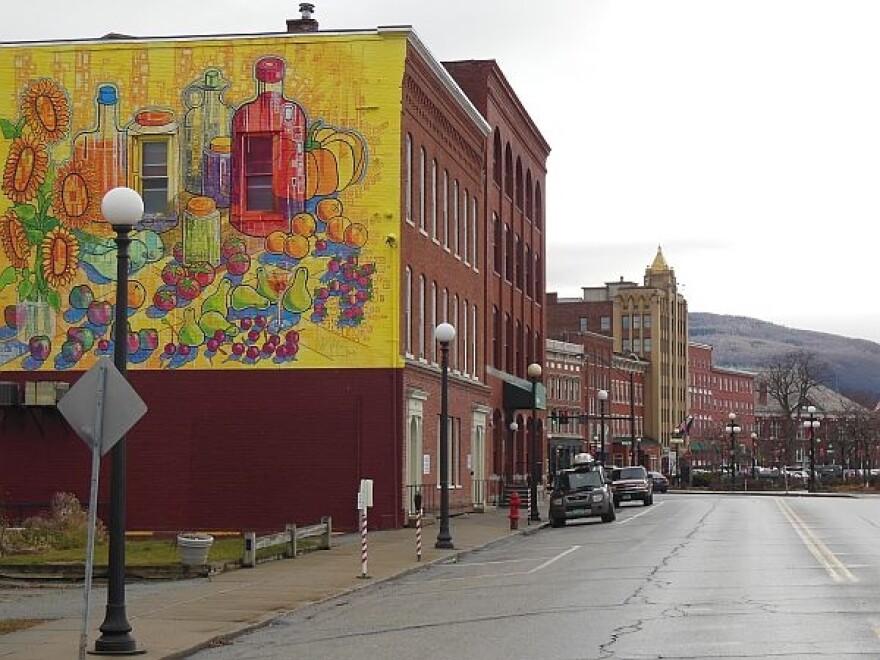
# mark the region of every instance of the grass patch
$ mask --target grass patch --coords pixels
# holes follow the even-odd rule
[[[128,540],[126,544],[125,562],[127,566],[146,567],[167,565],[180,563],[179,551],[173,540]],[[8,565],[35,566],[46,564],[84,564],[86,560],[86,548],[74,548],[72,549],[51,549],[39,552],[31,552],[24,554],[10,554],[0,557],[0,563]],[[242,557],[244,544],[242,538],[229,538],[225,539],[215,539],[208,557],[208,562],[232,562]],[[99,565],[108,565],[108,544],[102,543],[95,546],[94,564]]]
[[[0,635],[12,633],[30,628],[46,622],[46,620],[38,619],[0,619]]]
[[[126,540],[126,566],[139,567],[147,567],[180,564],[180,556],[174,540]],[[0,564],[22,566],[37,566],[47,564],[83,564],[87,561],[85,547],[71,549],[55,549],[19,554],[10,554],[0,557]],[[243,538],[216,538],[210,550],[208,558],[209,563],[225,563],[234,562],[243,558],[244,546]],[[108,543],[96,544],[94,561],[95,565],[108,565]],[[308,538],[298,541],[298,552],[302,553],[318,549],[321,541],[315,538]],[[282,554],[284,550],[283,544],[257,550],[257,560]]]

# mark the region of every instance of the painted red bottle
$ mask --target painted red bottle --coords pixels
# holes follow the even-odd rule
[[[305,206],[305,146],[307,131],[307,119],[302,106],[283,97],[284,61],[277,57],[262,57],[255,64],[256,97],[238,108],[233,116],[232,129],[232,180],[230,222],[239,231],[252,236],[266,236],[273,231],[279,230],[290,233],[292,217],[303,211]]]

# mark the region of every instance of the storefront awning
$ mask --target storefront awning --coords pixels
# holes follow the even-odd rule
[[[503,405],[506,410],[512,410],[533,409],[533,396],[532,398],[533,387],[532,382],[506,375],[505,374],[503,386]],[[534,408],[538,410],[546,410],[546,389],[542,383],[536,383],[534,388],[535,394]]]

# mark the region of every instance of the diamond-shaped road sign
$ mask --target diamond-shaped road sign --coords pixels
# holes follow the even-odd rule
[[[94,366],[82,375],[57,404],[57,408],[80,437],[92,448],[99,446],[102,456],[148,411],[144,402],[112,362],[106,356],[102,356]],[[103,398],[99,400],[99,390],[103,390]],[[96,417],[100,406],[101,415],[100,420]]]

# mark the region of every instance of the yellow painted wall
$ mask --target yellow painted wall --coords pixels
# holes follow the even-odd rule
[[[401,366],[398,349],[399,291],[397,254],[384,237],[399,232],[401,83],[405,56],[405,35],[320,35],[313,36],[0,46],[0,162],[3,166],[0,217],[0,367],[5,370],[88,369],[100,354],[112,355],[112,306],[116,295],[114,234],[99,213],[103,192],[120,184],[135,188],[149,200],[164,199],[165,207],[146,216],[133,234],[129,288],[129,368],[353,368]],[[271,140],[271,168],[257,156],[260,137]],[[150,170],[149,159],[158,147],[164,168]],[[149,192],[151,180],[161,186],[167,175],[168,191]],[[272,201],[257,199],[262,175],[265,188]]]

